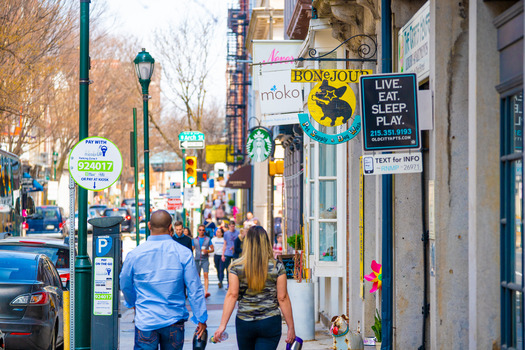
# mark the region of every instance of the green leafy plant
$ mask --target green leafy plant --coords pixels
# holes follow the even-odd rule
[[[377,309],[376,310],[376,315],[374,316],[375,320],[374,326],[373,324],[372,327],[371,327],[375,335],[376,340],[377,342],[381,342],[382,337],[381,336],[381,324],[382,322],[381,317]]]
[[[289,246],[296,250],[302,250],[303,248],[303,242],[302,240],[303,238],[301,234],[295,234],[291,236],[290,235],[287,239],[287,242]]]
[[[231,199],[228,201],[229,206],[231,207],[235,206],[235,200]]]

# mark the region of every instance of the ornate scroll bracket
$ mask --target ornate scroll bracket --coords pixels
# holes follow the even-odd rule
[[[317,50],[311,47],[308,51],[308,57],[301,57],[294,59],[275,62],[260,62],[250,64],[253,66],[271,64],[293,62],[316,61],[330,61],[353,62],[373,62],[377,63],[376,52],[377,54],[377,43],[374,37],[363,34],[359,34],[351,37],[342,42],[342,43],[329,52],[322,54],[324,55],[317,56]],[[348,42],[355,38],[360,38],[364,39],[358,47],[357,51],[359,58],[328,58],[326,57],[334,52]]]

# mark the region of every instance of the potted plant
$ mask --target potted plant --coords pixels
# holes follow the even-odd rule
[[[303,248],[303,239],[302,234],[295,234],[288,237],[287,240],[288,245],[294,249],[295,250],[302,250]]]
[[[381,335],[382,337],[381,328],[381,321],[382,323],[381,317],[379,314],[378,310],[376,308],[376,315],[374,316],[375,320],[374,325],[371,327],[374,333],[376,340],[376,350],[380,350],[381,348],[381,339],[382,341]]]

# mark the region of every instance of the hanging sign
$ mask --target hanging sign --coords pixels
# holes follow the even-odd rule
[[[270,133],[266,128],[258,127],[251,131],[247,141],[247,151],[250,158],[257,162],[261,162],[267,159],[271,155],[273,148],[273,141],[272,137]]]
[[[353,91],[347,83],[335,82],[329,82],[323,79],[322,83],[317,84],[311,91],[308,98],[308,109],[312,118],[321,125],[335,127],[347,123],[355,110],[356,104],[356,98]]]
[[[75,182],[84,189],[95,191],[99,191],[109,187],[118,180],[121,173],[123,162],[121,154],[116,145],[109,140],[101,137],[89,137],[81,141],[75,145],[70,154],[68,162],[69,171]]]
[[[353,122],[350,128],[343,132],[336,134],[327,134],[320,131],[315,128],[310,122],[309,115],[305,113],[302,113],[298,115],[299,117],[299,122],[304,132],[311,138],[321,143],[328,144],[337,144],[349,141],[357,135],[361,129],[361,119],[359,115],[357,115],[353,118]]]
[[[362,76],[360,83],[362,102],[361,106],[363,117],[363,146],[365,151],[404,149],[420,149],[417,96],[417,78],[415,73],[407,73],[405,74],[394,74]]]
[[[369,75],[374,72],[371,70],[363,70],[341,69],[291,69],[291,82],[301,82],[306,83],[317,82],[321,82],[325,80],[329,82],[333,82],[358,83],[359,79],[362,75]]]

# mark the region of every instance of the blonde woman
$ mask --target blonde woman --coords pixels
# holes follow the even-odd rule
[[[295,332],[291,305],[287,290],[286,270],[281,262],[274,259],[272,246],[265,230],[260,226],[252,226],[248,231],[243,241],[243,251],[241,257],[233,262],[229,269],[229,288],[224,303],[223,312],[219,328],[214,335],[214,339],[220,339],[227,325],[237,301],[239,302],[236,320],[236,331],[238,348],[244,350],[268,350],[277,349],[282,331],[281,310],[288,327],[286,342],[291,344],[295,338]]]

